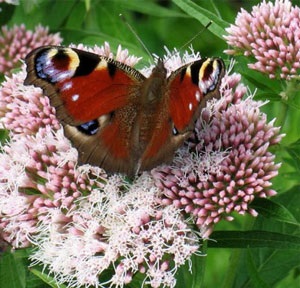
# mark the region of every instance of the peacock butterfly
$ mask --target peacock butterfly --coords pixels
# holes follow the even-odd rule
[[[148,170],[162,163],[172,160],[174,153],[190,135],[194,128],[194,123],[208,99],[220,96],[219,88],[225,69],[224,62],[219,58],[206,58],[184,65],[167,76],[167,72],[162,59],[159,59],[148,79],[138,71],[122,63],[109,58],[73,48],[54,46],[44,46],[34,50],[28,54],[25,60],[27,67],[27,76],[24,83],[28,85],[32,84],[43,89],[44,93],[50,98],[51,105],[55,107],[57,116],[64,127],[65,134],[78,150],[80,162],[99,166],[110,172],[121,172],[130,175],[134,175],[139,171]]]

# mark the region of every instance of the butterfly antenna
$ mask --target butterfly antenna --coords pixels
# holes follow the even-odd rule
[[[153,61],[154,60],[153,56],[148,49],[142,40],[137,33],[133,28],[128,22],[123,14],[119,14],[120,17],[125,24],[136,38],[139,42],[143,48],[150,57],[150,59],[151,57]]]
[[[212,23],[212,21],[211,21],[204,27],[188,41],[182,45],[179,49],[177,49],[172,53],[171,53],[165,61],[165,63],[171,59],[175,54],[179,54],[180,52],[178,51],[181,51],[187,46],[191,43],[206,29],[208,29],[208,28]]]
[[[209,28],[209,27],[212,23],[212,21],[211,21],[196,34],[187,42],[180,47],[179,51],[182,51],[183,49],[184,48],[194,41],[199,35],[203,33],[203,31],[204,31]]]

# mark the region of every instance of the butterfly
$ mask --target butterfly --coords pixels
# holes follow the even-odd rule
[[[140,171],[149,170],[163,163],[171,162],[175,152],[190,136],[194,128],[195,122],[205,104],[208,99],[220,97],[219,87],[226,68],[221,58],[204,58],[182,66],[167,76],[167,70],[162,59],[158,59],[157,63],[148,78],[135,69],[113,59],[77,49],[58,46],[42,46],[32,51],[26,56],[27,74],[24,85],[33,85],[41,88],[50,99],[51,105],[55,107],[57,117],[63,125],[65,135],[78,150],[80,163],[87,163],[102,167],[108,172],[120,172],[129,175],[135,175]]]

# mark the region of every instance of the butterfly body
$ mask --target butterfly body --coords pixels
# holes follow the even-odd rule
[[[39,47],[26,57],[28,75],[24,83],[41,87],[49,98],[51,103],[56,109],[57,116],[64,127],[65,134],[79,151],[79,158],[81,162],[100,166],[110,172],[122,172],[132,176],[139,171],[148,170],[160,164],[171,160],[175,152],[190,135],[194,127],[194,122],[208,98],[219,97],[219,85],[224,72],[224,63],[220,58],[202,59],[183,66],[176,70],[169,76],[162,60],[158,60],[157,64],[153,69],[151,75],[147,78],[136,70],[124,64],[106,57],[76,49],[53,46]]]

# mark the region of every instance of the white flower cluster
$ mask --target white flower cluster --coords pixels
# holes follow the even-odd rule
[[[157,203],[158,191],[148,174],[144,174],[127,190],[126,183],[118,176],[110,177],[103,190],[94,190],[89,196],[78,199],[78,208],[69,212],[66,216],[71,219],[69,223],[62,225],[56,210],[52,210],[47,217],[52,220],[42,222],[37,233],[33,240],[38,248],[31,258],[34,264],[39,263],[46,266],[55,276],[55,280],[59,283],[69,283],[69,287],[89,286],[104,287],[109,284],[120,287],[131,281],[133,276],[138,272],[144,274],[144,284],[149,284],[153,287],[167,286],[172,288],[176,283],[174,275],[178,267],[184,263],[199,247],[196,235],[192,233],[183,220],[178,209],[172,206],[162,207]],[[101,273],[109,269],[113,269],[112,278],[101,283]]]

